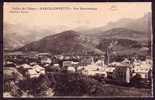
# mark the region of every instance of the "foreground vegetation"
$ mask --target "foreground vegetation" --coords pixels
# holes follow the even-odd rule
[[[63,72],[47,72],[46,75],[41,75],[39,78],[35,79],[24,79],[17,82],[16,81],[18,80],[5,80],[4,83],[4,94],[5,96],[22,97],[43,97],[62,96],[151,96],[151,89],[138,88],[121,86],[117,85],[108,84],[103,80],[101,81],[96,78],[86,76],[79,73]]]

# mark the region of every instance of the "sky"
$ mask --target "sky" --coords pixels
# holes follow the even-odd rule
[[[123,18],[129,18],[134,19],[142,17],[149,12],[151,12],[151,3],[149,2],[139,2],[127,3],[129,2],[123,3],[119,2],[113,3],[67,3],[12,3],[6,2],[8,3],[4,3],[4,22],[6,23],[18,25],[24,25],[25,27],[29,27],[33,29],[40,28],[56,28],[57,30],[70,29],[76,28],[79,27],[89,27],[91,28],[103,26],[110,22],[113,22]]]

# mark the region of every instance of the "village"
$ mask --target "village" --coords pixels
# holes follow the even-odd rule
[[[89,56],[91,55],[80,56],[74,55],[76,56],[66,55],[54,55],[54,56],[49,53],[29,53],[29,56],[27,53],[23,53],[18,51],[19,52],[15,52],[7,53],[4,56],[4,68],[3,66],[4,72],[4,82],[8,83],[13,82],[14,85],[20,82],[20,80],[32,80],[39,79],[40,76],[45,75],[48,73],[64,73],[68,72],[72,73],[76,73],[89,77],[91,77],[101,82],[106,83],[118,84],[120,85],[142,87],[147,88],[151,88],[152,84],[152,60],[148,57],[146,57],[141,60],[141,59],[137,57],[128,58],[124,57],[124,58],[121,62],[115,61],[111,61],[111,59],[109,55],[101,55]],[[3,94],[7,96],[10,94]]]

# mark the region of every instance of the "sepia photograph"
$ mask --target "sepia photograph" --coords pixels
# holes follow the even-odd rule
[[[93,3],[87,2],[84,3],[80,2],[29,2],[20,2],[16,3],[10,2],[4,2],[3,9],[3,97],[6,98],[61,98],[65,97],[90,98],[131,98],[135,97],[139,98],[148,97],[153,97],[153,43],[152,20],[152,3],[150,2],[94,2]]]

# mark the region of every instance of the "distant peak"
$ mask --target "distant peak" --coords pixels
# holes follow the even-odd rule
[[[63,32],[62,32],[58,35],[60,35],[73,36],[78,36],[80,34],[77,32],[72,30],[68,30]]]
[[[77,32],[72,30],[68,30],[63,32],[61,33],[77,33]]]

